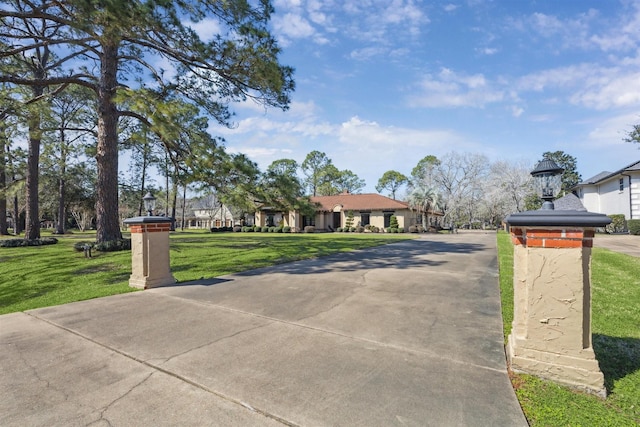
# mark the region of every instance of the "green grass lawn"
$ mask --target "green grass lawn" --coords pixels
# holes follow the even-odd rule
[[[531,426],[640,426],[640,263],[637,258],[594,247],[592,257],[592,321],[593,347],[601,369],[604,374],[608,397],[604,399],[573,391],[567,388],[531,376],[512,374],[512,380],[517,396]],[[506,337],[510,331],[513,317],[513,249],[508,233],[498,233],[498,245],[503,316]]]
[[[77,233],[59,237],[59,243],[54,245],[18,248],[0,248],[0,314],[60,304],[133,291],[128,285],[129,276],[131,272],[131,252],[94,252],[94,258],[85,258],[83,253],[73,250],[73,244],[79,241],[95,241],[95,235],[90,233]],[[333,233],[303,234],[247,233],[213,233],[202,231],[186,231],[171,233],[170,250],[172,274],[180,282],[208,278],[270,265],[380,245],[415,237],[409,234],[377,234]]]

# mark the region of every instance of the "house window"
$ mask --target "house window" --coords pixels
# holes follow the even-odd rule
[[[303,216],[303,226],[315,226],[315,216]]]
[[[619,191],[622,192],[624,191],[624,180],[625,179],[621,178],[619,180]]]
[[[387,228],[390,226],[390,219],[394,214],[394,212],[384,212],[384,227]]]
[[[370,225],[370,213],[360,213],[361,219],[361,225],[363,226]]]

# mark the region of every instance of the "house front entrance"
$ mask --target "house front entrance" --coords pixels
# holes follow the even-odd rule
[[[333,227],[336,228],[341,227],[341,213],[339,212],[333,212]]]

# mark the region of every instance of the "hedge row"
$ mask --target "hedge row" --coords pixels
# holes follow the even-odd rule
[[[629,230],[629,233],[633,235],[640,235],[640,219],[631,219],[627,221],[627,226]]]
[[[0,247],[7,247],[5,248],[16,247],[39,246],[45,245],[58,244],[58,239],[51,237],[46,237],[38,239],[19,239],[21,238],[12,239],[0,240]]]

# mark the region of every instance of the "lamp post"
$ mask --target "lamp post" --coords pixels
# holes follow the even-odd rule
[[[561,179],[561,175],[564,171],[563,167],[558,166],[554,161],[547,156],[545,156],[542,161],[539,162],[536,167],[531,173],[534,179],[536,188],[542,200],[544,200],[541,210],[554,210],[553,200],[560,191],[562,183]]]
[[[148,213],[148,216],[153,216],[153,210],[155,209],[156,199],[150,192],[147,192],[147,193],[143,198],[145,209]]]

